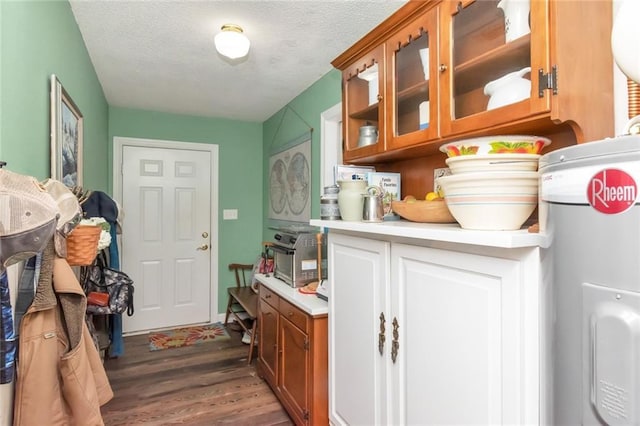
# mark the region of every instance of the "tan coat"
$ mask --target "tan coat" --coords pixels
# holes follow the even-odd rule
[[[20,325],[19,352],[14,409],[14,425],[32,426],[39,425],[104,425],[99,407],[112,399],[113,394],[97,350],[94,345],[85,321],[86,297],[72,270],[65,260],[54,256],[53,244],[49,244],[43,256],[40,277],[33,303],[24,316]]]

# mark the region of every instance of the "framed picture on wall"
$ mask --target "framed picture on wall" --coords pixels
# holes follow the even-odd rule
[[[296,140],[292,141],[272,154],[269,160],[269,174],[267,178],[269,182],[269,219],[308,223],[310,219],[311,157],[311,134],[309,133]]]
[[[55,75],[51,75],[51,82],[51,177],[62,182],[68,187],[82,186],[83,116],[78,108]]]

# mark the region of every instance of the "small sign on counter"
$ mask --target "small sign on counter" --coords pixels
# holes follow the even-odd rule
[[[369,172],[366,177],[368,184],[380,187],[382,191],[383,207],[384,213],[383,220],[398,220],[401,218],[396,214],[394,213],[391,207],[391,202],[397,200],[401,199],[401,173],[385,172]]]

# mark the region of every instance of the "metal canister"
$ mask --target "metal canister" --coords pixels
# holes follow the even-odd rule
[[[324,193],[321,197],[320,204],[320,215],[322,220],[340,220],[341,218],[340,211],[338,203],[338,196],[339,188],[336,184],[332,186],[328,186],[324,188]]]

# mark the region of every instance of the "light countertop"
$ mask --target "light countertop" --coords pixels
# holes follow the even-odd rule
[[[281,280],[270,275],[256,274],[255,277],[260,283],[276,293],[305,312],[313,316],[326,315],[328,314],[328,302],[319,298],[314,294],[303,294],[299,292],[297,288],[294,288],[288,285]]]
[[[526,228],[514,231],[490,231],[468,230],[462,229],[459,224],[416,223],[404,220],[388,221],[377,223],[356,222],[337,220],[325,220],[311,219],[310,224],[322,228],[365,233],[376,235],[382,235],[464,244],[503,248],[543,247],[548,248],[551,241],[550,235],[543,233],[529,233]]]

